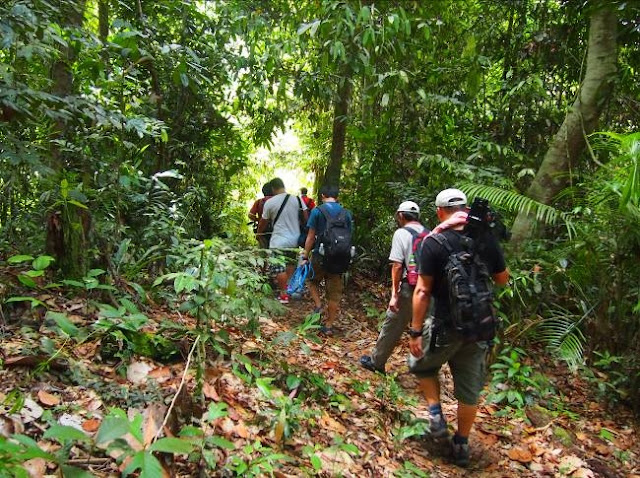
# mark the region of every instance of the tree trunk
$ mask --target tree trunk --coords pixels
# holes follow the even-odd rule
[[[570,170],[585,148],[587,135],[594,131],[601,113],[612,92],[616,73],[617,52],[616,45],[616,28],[617,18],[615,13],[608,9],[599,9],[591,15],[585,76],[576,98],[557,134],[553,140],[532,183],[527,192],[527,196],[545,204],[550,204],[555,196],[565,187]],[[535,216],[521,211],[514,222],[512,240],[516,248],[533,235],[536,224]]]
[[[98,7],[99,33],[99,37],[102,44],[101,56],[102,58],[104,70],[107,75],[110,73],[109,54],[107,46],[107,42],[109,33],[109,0],[99,0]]]
[[[350,74],[342,75],[342,83],[339,87],[338,91],[338,95],[335,101],[334,110],[332,141],[329,163],[324,174],[324,183],[339,186],[340,182],[342,163],[345,149],[346,133],[349,105],[351,99],[352,87],[350,80]]]
[[[87,238],[90,221],[88,209],[82,209],[67,201],[68,187],[64,178],[61,183],[61,192],[62,200],[58,208],[50,212],[47,221],[47,251],[55,257],[62,274],[68,278],[79,278],[85,275],[87,268]],[[72,65],[77,57],[71,39],[68,44],[59,46],[60,55],[53,64],[51,72],[52,84],[52,92],[57,96],[64,99],[70,96],[74,91]],[[51,141],[52,168],[63,177],[63,170],[83,170],[82,165],[77,165],[78,159],[68,154],[58,145],[71,140],[72,129],[64,119],[57,119],[56,124],[56,137],[61,142]],[[87,0],[81,0],[74,3],[61,2],[59,22],[63,29],[73,29],[82,27]]]

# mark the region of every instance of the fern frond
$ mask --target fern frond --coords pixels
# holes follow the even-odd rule
[[[544,319],[539,326],[540,332],[540,337],[550,351],[563,360],[573,369],[577,368],[583,361],[585,337],[579,327],[581,319],[576,320],[576,316],[563,310],[552,316]]]
[[[571,238],[575,233],[575,228],[569,215],[551,206],[539,202],[518,193],[491,186],[474,184],[475,183],[464,183],[459,186],[468,196],[470,202],[472,198],[477,196],[485,198],[492,204],[497,207],[511,212],[533,214],[538,221],[548,225],[555,225],[559,223],[564,223]]]

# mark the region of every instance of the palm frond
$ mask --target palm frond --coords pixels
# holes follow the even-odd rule
[[[561,310],[556,310],[552,316],[546,318],[540,323],[539,328],[540,337],[547,347],[549,351],[567,363],[569,367],[575,370],[579,365],[583,363],[585,337],[579,326],[583,318],[578,318],[574,315],[563,309]]]
[[[559,210],[551,206],[541,203],[521,194],[492,186],[473,184],[475,183],[464,183],[459,186],[469,197],[469,201],[475,197],[481,197],[487,199],[490,203],[499,208],[505,210],[518,213],[523,212],[527,214],[533,214],[538,221],[548,225],[555,225],[562,222],[566,227],[570,238],[575,234],[575,228],[572,222],[570,215]]]

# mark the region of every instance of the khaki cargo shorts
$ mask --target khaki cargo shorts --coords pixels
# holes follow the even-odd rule
[[[488,342],[475,342],[467,343],[454,333],[447,332],[448,338],[439,345],[437,340],[435,346],[430,348],[433,328],[433,318],[429,317],[425,322],[423,330],[423,358],[417,359],[410,354],[408,361],[409,370],[419,378],[437,377],[443,363],[448,363],[453,376],[454,386],[454,396],[459,402],[469,405],[476,405],[479,400],[479,396],[485,384],[487,372],[487,358],[489,350]]]
[[[314,275],[312,282],[317,286],[319,286],[322,280],[325,279],[327,301],[335,302],[339,302],[342,298],[344,286],[342,276],[341,274],[332,274],[325,271],[322,266],[322,257],[316,254],[314,254],[311,261],[314,271]]]

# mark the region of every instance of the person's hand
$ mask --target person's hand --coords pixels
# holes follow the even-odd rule
[[[299,265],[303,265],[307,263],[309,259],[305,256],[301,254],[299,260]]]
[[[390,300],[389,302],[388,309],[392,312],[397,313],[399,310],[398,302],[399,302],[397,295],[393,295]]]
[[[421,357],[425,354],[423,354],[422,345],[422,336],[418,336],[420,337],[410,337],[409,345],[411,354],[412,355],[417,359],[423,358]]]

